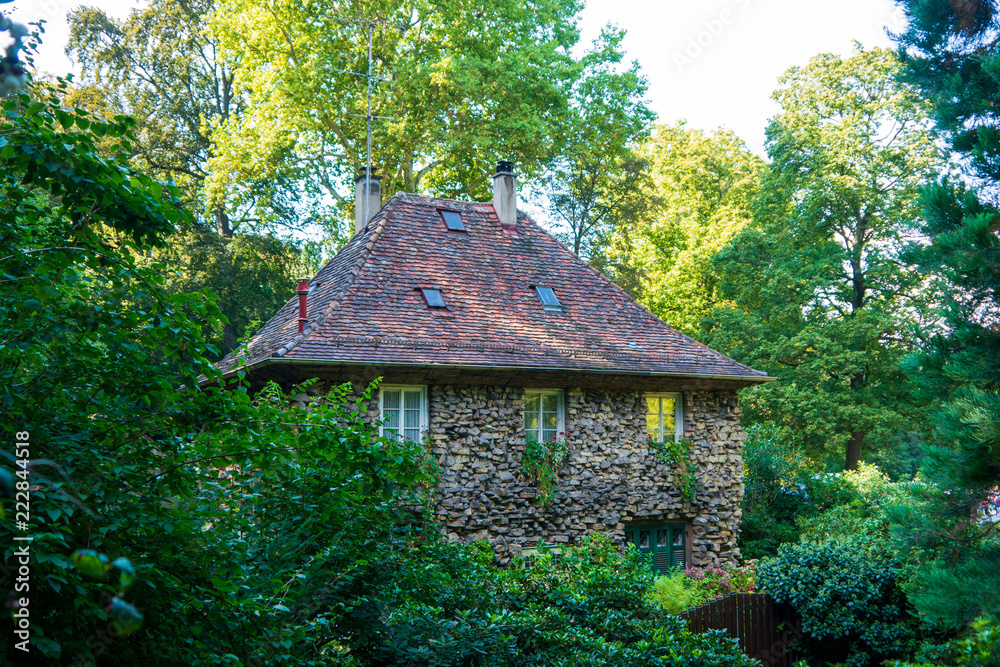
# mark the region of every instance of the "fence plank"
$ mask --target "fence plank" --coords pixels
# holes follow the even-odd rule
[[[751,624],[751,634],[752,642],[751,651],[748,655],[759,658],[763,652],[768,634],[768,619],[765,610],[764,600],[758,595],[747,594],[750,598],[751,606],[749,610],[749,614],[753,620]]]

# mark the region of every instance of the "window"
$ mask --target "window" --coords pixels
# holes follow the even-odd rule
[[[546,287],[536,286],[535,289],[538,296],[545,310],[552,312],[562,312],[562,307],[552,288]]]
[[[653,440],[660,441],[680,438],[683,434],[683,407],[682,393],[665,393],[663,394],[646,394],[647,413],[646,417],[648,433]]]
[[[525,397],[525,429],[526,437],[532,438],[538,442],[550,442],[558,438],[560,433],[564,432],[563,409],[563,392],[559,390],[526,390]]]
[[[434,289],[421,289],[422,294],[428,307],[444,309],[446,305],[441,294],[440,290]]]
[[[458,212],[452,211],[441,211],[439,212],[449,231],[463,232],[467,231],[461,216]]]
[[[418,442],[428,427],[426,386],[382,386],[380,393],[380,411],[382,423],[380,433],[384,436]]]
[[[635,546],[641,554],[650,556],[650,563],[655,573],[665,574],[672,568],[686,568],[686,534],[687,530],[685,524],[676,523],[673,524],[628,526],[625,530],[626,542]]]

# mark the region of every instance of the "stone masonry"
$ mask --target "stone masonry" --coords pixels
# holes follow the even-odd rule
[[[684,502],[669,467],[661,463],[648,444],[643,396],[638,392],[566,391],[566,428],[569,451],[559,475],[558,496],[546,506],[535,500],[536,489],[521,471],[520,454],[524,441],[524,390],[499,387],[430,386],[430,436],[442,470],[437,499],[438,516],[450,538],[463,541],[488,539],[502,560],[519,554],[542,540],[553,546],[579,543],[588,533],[601,532],[623,542],[626,523],[689,523],[689,565],[717,564],[740,557],[736,544],[743,492],[741,451],[743,438],[735,392],[685,392],[685,430],[693,431],[692,459],[696,462],[697,490],[694,502]]]
[[[742,445],[746,435],[739,425],[740,412],[735,391],[684,391],[684,429],[694,443],[692,453],[697,483],[694,501],[684,501],[670,467],[661,462],[648,443],[643,394],[638,391],[565,390],[568,454],[559,474],[558,495],[546,506],[536,500],[536,487],[523,472],[520,461],[524,438],[524,389],[501,386],[432,385],[428,386],[430,443],[442,471],[435,502],[437,520],[451,539],[466,542],[487,539],[502,563],[543,541],[554,547],[579,543],[588,534],[601,532],[623,543],[626,524],[686,523],[688,527],[688,564],[702,566],[736,560],[741,556],[736,545],[743,493]],[[367,420],[378,420],[378,400],[375,396],[368,404]]]
[[[568,454],[559,474],[558,495],[546,506],[536,500],[536,488],[522,471],[520,459],[524,442],[524,389],[499,386],[429,385],[430,442],[442,472],[436,494],[437,518],[450,538],[466,542],[487,538],[503,562],[542,541],[555,546],[578,543],[588,534],[601,531],[621,543],[627,523],[688,523],[689,564],[701,566],[739,559],[736,545],[743,493],[741,452],[744,435],[735,391],[684,392],[685,431],[691,431],[697,486],[694,501],[684,501],[669,466],[662,463],[648,444],[643,395],[637,391],[603,391],[572,389],[565,391]],[[377,399],[371,401],[367,417],[374,422],[378,417]]]

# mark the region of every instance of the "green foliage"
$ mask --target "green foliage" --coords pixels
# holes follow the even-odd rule
[[[803,649],[814,657],[827,662],[842,662],[856,666],[877,664],[881,659],[904,656],[913,635],[916,623],[900,587],[902,568],[893,555],[876,541],[864,544],[859,541],[825,540],[782,545],[778,557],[762,561],[758,568],[759,584],[778,602],[790,604],[799,615],[805,637]]]
[[[656,578],[648,594],[648,598],[662,607],[671,614],[676,614],[709,601],[711,597],[708,591],[695,585],[692,579],[681,570],[674,570],[668,574]]]
[[[784,445],[776,432],[761,425],[755,425],[748,428],[743,450],[745,492],[742,504],[743,513],[740,529],[740,548],[744,558],[756,559],[775,554],[780,543],[797,542],[800,531],[796,521],[797,516],[805,510],[808,497],[805,484],[810,476],[808,462],[798,449]]]
[[[209,190],[216,177],[214,163],[219,152],[217,132],[220,125],[238,120],[247,112],[246,94],[237,81],[240,61],[222,59],[217,41],[206,29],[206,19],[216,4],[214,0],[154,0],[145,8],[132,10],[128,17],[120,21],[97,7],[77,7],[68,16],[70,31],[67,53],[81,65],[83,87],[72,92],[70,99],[99,115],[127,114],[137,119],[141,128],[130,148],[130,159],[138,169],[177,184],[188,207],[197,214],[198,226],[227,238],[236,231],[245,234],[277,226],[298,227],[303,213],[296,190],[296,170],[286,163],[288,140],[280,134],[263,137],[254,147],[252,160],[236,167],[224,190]]]
[[[682,122],[675,125],[661,125],[656,127],[652,138],[636,148],[636,163],[648,165],[649,177],[647,181],[636,180],[639,193],[625,193],[617,214],[611,216],[613,230],[601,242],[593,262],[659,317],[682,332],[693,335],[699,334],[701,318],[719,301],[719,274],[710,260],[751,218],[750,205],[758,190],[762,161],[750,153],[743,142],[732,132],[723,130],[707,133],[689,127]]]
[[[878,470],[863,463],[858,473],[816,473],[814,465],[795,447],[786,445],[775,428],[762,425],[749,427],[744,449],[744,478],[745,490],[740,539],[741,550],[745,558],[754,559],[776,554],[780,544],[797,542],[803,532],[836,530],[839,525],[844,529],[838,534],[851,535],[856,524],[853,513],[861,512],[869,517],[868,506],[880,503],[882,486],[873,492],[861,491],[870,487],[870,477],[883,478]]]
[[[536,497],[542,505],[548,504],[556,497],[558,484],[558,473],[564,462],[568,451],[568,442],[564,434],[560,433],[558,438],[545,442],[540,442],[530,436],[526,438],[522,451],[521,463],[525,474],[537,485],[537,492]]]
[[[265,235],[236,233],[230,236],[222,236],[210,231],[180,230],[169,236],[166,247],[150,250],[138,261],[163,271],[163,289],[170,294],[206,291],[213,295],[224,319],[222,323],[207,323],[204,332],[207,340],[219,350],[218,358],[235,349],[239,337],[254,332],[250,322],[269,320],[291,297],[297,277],[313,275],[319,267],[306,265],[305,258],[293,243]]]
[[[845,468],[855,469],[866,448],[880,448],[920,417],[919,405],[913,402],[898,363],[911,348],[910,330],[921,312],[921,278],[902,264],[899,255],[905,236],[919,217],[918,187],[943,163],[928,131],[927,109],[916,93],[898,80],[899,64],[891,52],[859,49],[851,58],[819,55],[806,66],[785,73],[774,97],[783,107],[768,128],[766,145],[771,162],[763,177],[761,193],[755,203],[753,220],[716,258],[723,298],[732,303],[713,312],[707,344],[779,379],[744,393],[743,402],[750,420],[775,424],[783,441],[804,448],[812,458],[843,457]]]
[[[914,504],[894,511],[893,516],[903,542],[921,562],[908,590],[918,610],[929,619],[951,628],[967,627],[978,615],[1000,616],[1000,577],[996,565],[1000,552],[997,524],[981,521],[980,505],[1000,483],[1000,334],[997,324],[997,295],[1000,288],[1000,238],[997,234],[996,184],[1000,181],[1000,114],[990,101],[1000,92],[996,74],[1000,59],[1000,48],[994,38],[999,24],[996,1],[949,3],[908,0],[899,2],[907,17],[907,28],[897,36],[909,81],[930,102],[936,127],[950,150],[962,159],[963,179],[944,179],[925,188],[922,199],[923,209],[922,242],[911,247],[906,258],[919,268],[936,303],[935,326],[925,330],[921,348],[907,360],[907,370],[920,389],[917,398],[933,408],[934,429],[921,471],[927,486],[914,489]]]
[[[691,459],[691,454],[693,443],[690,438],[681,438],[661,440],[655,440],[650,436],[649,443],[661,462],[673,469],[674,480],[681,492],[681,497],[689,502],[694,500],[697,492],[697,478],[695,474],[695,468]]]
[[[956,656],[956,664],[971,667],[1000,667],[1000,624],[995,619],[988,617],[980,617],[973,622],[968,636],[955,642]]]
[[[213,165],[219,150],[215,134],[219,125],[244,115],[247,101],[236,80],[239,63],[221,61],[215,40],[206,32],[205,19],[215,4],[212,0],[156,0],[143,9],[137,9],[120,21],[93,7],[81,7],[71,11],[68,53],[82,65],[82,87],[67,91],[66,106],[80,106],[103,118],[125,113],[137,119],[137,129],[127,147],[129,162],[137,169],[177,185],[186,208],[195,213],[193,220],[180,225],[164,247],[148,250],[140,261],[147,266],[166,266],[164,289],[171,294],[210,290],[225,317],[220,325],[205,328],[209,340],[223,355],[232,351],[251,319],[267,320],[288,300],[298,276],[315,274],[315,262],[304,261],[294,242],[273,235],[279,230],[301,229],[311,223],[326,224],[330,214],[304,203],[323,199],[317,194],[300,191],[296,168],[285,162],[289,157],[281,142],[271,135],[253,146],[253,158],[231,168],[233,177],[224,190],[209,193],[216,176]],[[105,136],[99,144],[106,150],[111,140]],[[338,237],[333,244],[337,248],[344,240]]]
[[[227,189],[226,175],[253,168],[253,148],[270,135],[292,139],[297,162],[309,171],[306,178],[338,201],[353,190],[353,177],[365,165],[368,83],[354,73],[368,72],[368,21],[377,22],[372,31],[375,74],[393,80],[375,86],[370,108],[380,118],[372,124],[373,163],[383,179],[383,194],[425,191],[449,197],[488,199],[490,175],[497,159],[516,157],[521,175],[532,180],[561,158],[570,164],[602,163],[602,155],[613,164],[651,116],[642,99],[646,87],[634,66],[622,66],[621,32],[606,28],[587,52],[576,56],[579,34],[575,20],[583,5],[575,0],[503,0],[484,5],[457,0],[389,1],[375,7],[359,0],[316,0],[311,2],[218,0],[211,27],[229,60],[240,62],[238,81],[249,90],[247,114],[219,126],[216,190]]]
[[[643,597],[652,579],[648,566],[634,550],[623,552],[599,536],[577,547],[566,548],[558,557],[542,546],[534,559],[517,567],[498,569],[489,564],[492,554],[430,539],[396,551],[385,545],[375,550],[360,572],[343,585],[351,587],[354,609],[327,633],[346,639],[347,651],[361,664],[376,664],[508,666],[633,665],[752,665],[731,640],[716,632],[692,636],[682,620],[669,616]]]
[[[676,570],[657,578],[647,594],[649,598],[671,613],[675,614],[689,608],[703,604],[715,598],[734,593],[752,593],[756,587],[756,575],[755,566],[752,562],[740,567],[727,562],[720,568],[709,566],[704,568],[694,567],[682,571]]]
[[[205,295],[165,294],[159,269],[136,262],[183,221],[177,190],[131,170],[125,163],[133,123],[123,116],[109,122],[60,106],[59,89],[36,100],[24,95],[4,102],[0,152],[4,167],[0,185],[0,384],[0,419],[5,433],[28,433],[24,446],[32,461],[23,467],[31,485],[31,608],[46,611],[32,616],[32,645],[39,663],[218,664],[218,655],[229,661],[282,660],[293,637],[303,639],[303,653],[316,649],[281,609],[299,593],[300,576],[337,558],[350,564],[369,541],[388,538],[408,489],[423,480],[420,448],[381,439],[358,427],[360,408],[345,413],[343,389],[311,411],[286,409],[291,399],[273,387],[252,398],[244,386],[225,391],[196,389],[196,377],[214,374],[202,328],[220,322],[219,310]],[[117,554],[118,588],[136,578],[127,603],[114,594],[109,603],[73,564],[70,553],[81,549]],[[6,545],[14,544],[13,513],[6,512],[0,531]],[[119,151],[109,158],[98,142],[112,136]],[[86,569],[89,561],[85,550],[75,560]],[[42,476],[54,467],[59,477]]]
[[[589,258],[602,246],[616,219],[628,210],[631,202],[648,182],[648,161],[635,152],[639,142],[648,138],[650,126],[655,117],[643,99],[646,83],[635,60],[626,70],[622,65],[624,31],[608,26],[581,63],[584,72],[573,86],[574,103],[569,112],[577,117],[567,125],[566,145],[547,171],[544,181],[544,203],[558,226],[556,236],[578,256]]]
[[[973,622],[969,631],[964,637],[955,639],[943,646],[937,651],[938,655],[925,662],[885,662],[886,667],[941,667],[946,664],[958,667],[1000,667],[1000,624],[990,617],[980,617]]]
[[[780,544],[797,542],[803,534],[811,539],[841,538],[850,540],[863,537],[889,544],[891,537],[889,512],[900,506],[912,505],[911,496],[914,488],[924,488],[921,482],[893,482],[875,466],[862,462],[857,471],[833,473],[815,473],[813,465],[799,451],[785,446],[775,430],[758,425],[750,427],[744,449],[744,478],[745,490],[740,538],[741,551],[745,558],[755,559],[777,554]]]

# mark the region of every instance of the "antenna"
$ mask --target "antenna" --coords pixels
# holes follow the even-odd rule
[[[366,79],[367,87],[367,113],[363,115],[359,114],[347,114],[356,117],[364,117],[366,121],[366,160],[364,169],[367,179],[372,177],[372,123],[374,119],[391,119],[395,117],[378,116],[372,115],[372,95],[375,84],[386,82],[390,82],[391,78],[384,78],[376,75],[373,70],[373,64],[372,49],[374,28],[377,26],[404,31],[408,26],[375,21],[342,17],[338,21],[363,25],[367,27],[367,73],[345,72],[346,73]],[[370,220],[369,201],[370,197],[364,196],[364,220]]]

